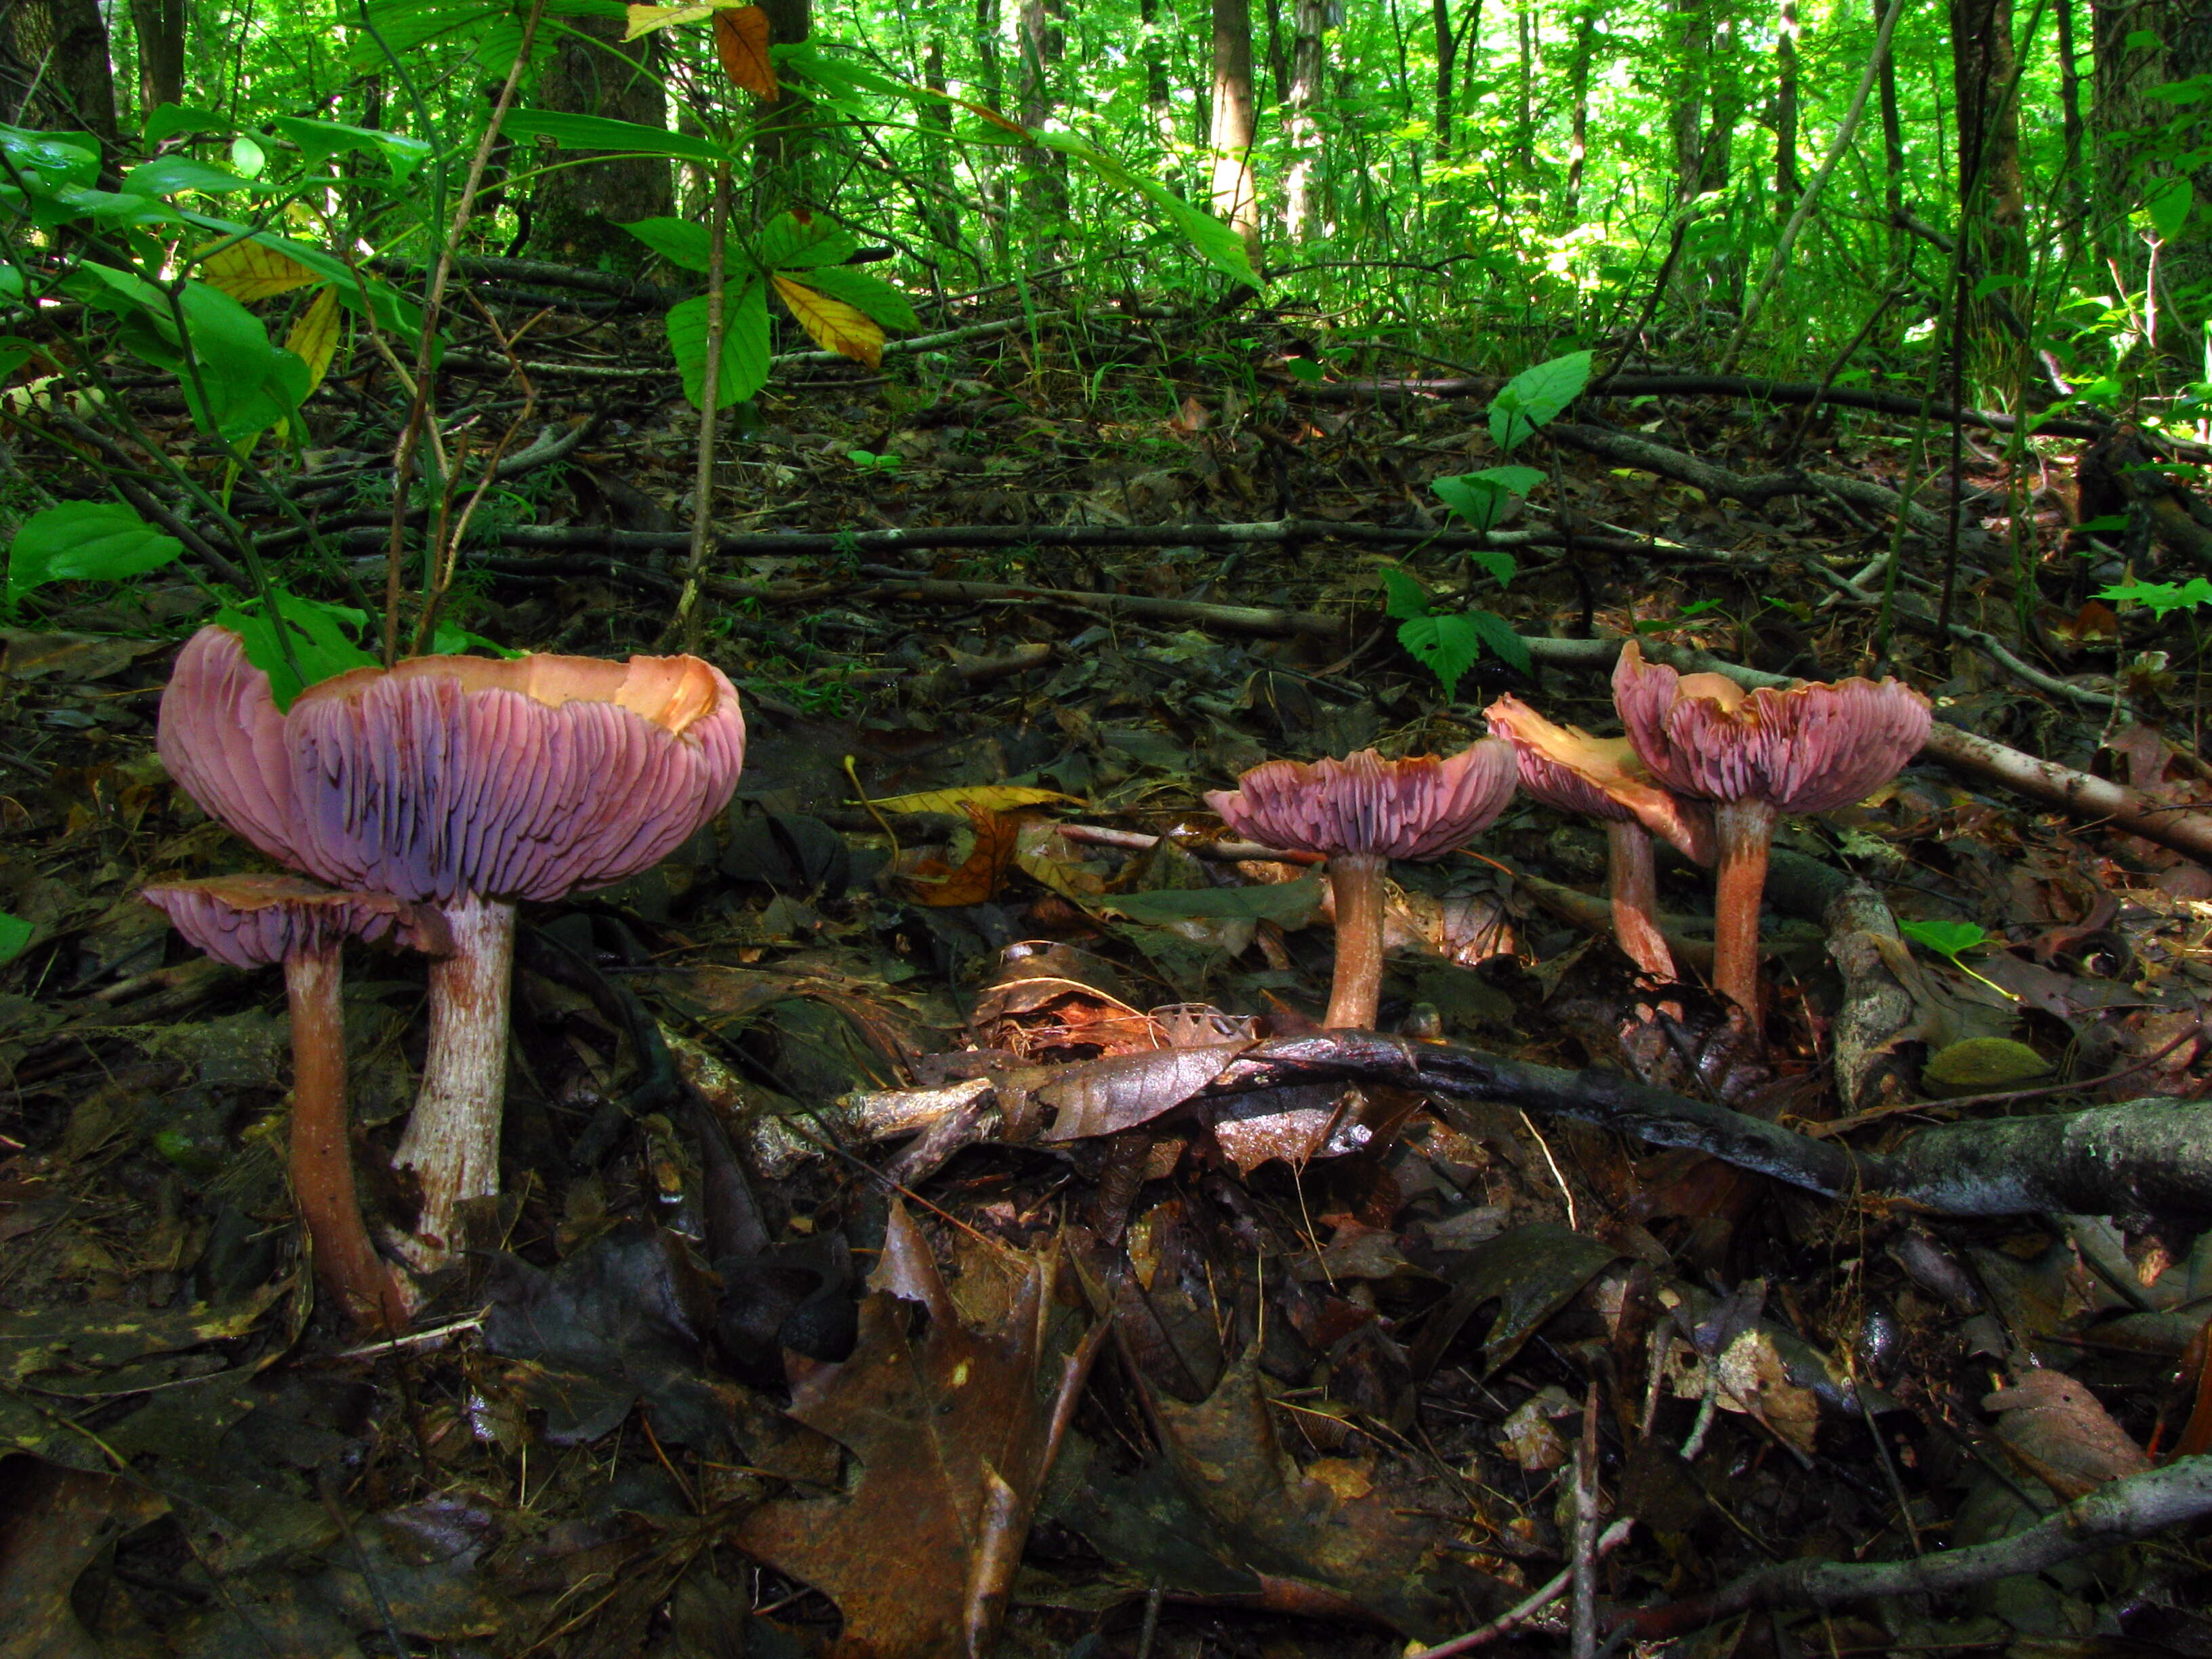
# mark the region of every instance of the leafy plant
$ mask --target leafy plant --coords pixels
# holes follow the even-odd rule
[[[1968,922],[1939,920],[1900,920],[1899,930],[1915,943],[1946,958],[1955,968],[2015,1003],[2019,996],[1972,969],[1960,959],[1965,952],[1990,949],[1999,942],[1978,925]]]
[[[68,580],[122,581],[173,563],[184,550],[179,539],[154,532],[131,507],[112,502],[75,501],[48,507],[27,518],[9,544],[5,592],[10,615],[26,594],[49,583]]]
[[[1402,570],[1386,567],[1382,573],[1387,592],[1387,614],[1401,622],[1396,635],[1401,644],[1431,670],[1440,682],[1448,698],[1455,696],[1459,681],[1480,657],[1485,647],[1525,675],[1532,665],[1526,643],[1504,617],[1478,606],[1459,611],[1440,611],[1423,585]],[[1508,575],[1511,574],[1510,556],[1500,554],[1492,556],[1506,561]]]
[[[29,921],[0,910],[0,965],[4,965],[20,957],[31,943],[35,929]]]
[[[2212,582],[2200,576],[2181,584],[2135,581],[2108,586],[2100,591],[2098,597],[2110,602],[2140,605],[2160,620],[2174,611],[2191,612],[2212,599]]]
[[[902,466],[903,457],[896,453],[875,453],[862,448],[848,452],[848,457],[861,472],[874,474],[897,474]]]

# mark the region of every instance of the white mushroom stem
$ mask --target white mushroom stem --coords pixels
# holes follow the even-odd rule
[[[1719,993],[1735,1005],[1737,1016],[1754,1036],[1760,1031],[1759,915],[1773,830],[1779,815],[1774,804],[1756,796],[1715,803],[1714,814],[1717,854],[1715,985]]]
[[[449,1264],[460,1242],[456,1236],[458,1206],[468,1200],[492,1196],[499,1190],[499,1152],[507,1054],[511,975],[515,909],[511,903],[465,893],[442,910],[452,935],[453,954],[433,962],[429,973],[431,1027],[422,1087],[393,1163],[416,1173],[422,1203],[414,1237],[405,1248],[413,1265],[427,1270]]]
[[[1336,953],[1330,1000],[1323,1021],[1327,1029],[1373,1030],[1378,1014],[1383,963],[1384,927],[1384,873],[1389,860],[1376,854],[1340,853],[1331,854],[1328,866],[1335,914]]]
[[[1675,978],[1675,966],[1658,921],[1655,854],[1650,834],[1635,819],[1607,819],[1609,896],[1614,932],[1620,948],[1644,973],[1670,982]]]

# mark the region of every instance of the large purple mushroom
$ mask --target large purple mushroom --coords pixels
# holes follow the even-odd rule
[[[208,811],[276,860],[349,891],[382,892],[436,906],[452,934],[453,951],[431,970],[432,1031],[422,1092],[395,1158],[421,1182],[416,1265],[436,1266],[451,1258],[459,1205],[496,1192],[515,904],[616,883],[662,860],[726,805],[743,766],[745,730],[736,692],[721,672],[696,657],[632,658],[626,663],[544,654],[504,660],[434,656],[348,673],[309,687],[282,714],[237,634],[209,627],[184,647],[162,702],[158,749],[173,777]]]

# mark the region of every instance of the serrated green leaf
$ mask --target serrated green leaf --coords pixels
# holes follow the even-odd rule
[[[2112,585],[2100,591],[2098,598],[2112,602],[2142,605],[2160,618],[2173,611],[2191,610],[2212,599],[2212,582],[2203,577],[2193,577],[2186,584],[2136,582]]]
[[[1991,942],[1989,933],[1978,925],[1968,922],[1939,920],[1905,920],[1899,921],[1899,929],[1907,938],[1944,957],[1955,959],[1961,952],[1983,947]]]
[[[1100,908],[1115,911],[1136,921],[1151,922],[1193,919],[1262,920],[1295,925],[1310,919],[1322,902],[1322,877],[1317,871],[1291,882],[1256,884],[1238,888],[1172,890],[1109,895],[1097,902]]]
[[[1456,515],[1475,532],[1486,532],[1498,525],[1512,497],[1512,492],[1496,481],[1472,474],[1442,477],[1431,482],[1431,490]]]
[[[1483,609],[1470,609],[1466,617],[1484,645],[1523,675],[1532,673],[1532,659],[1527,643],[1504,618]]]
[[[1425,590],[1419,581],[1403,570],[1386,566],[1380,572],[1386,591],[1386,614],[1393,619],[1404,620],[1428,616],[1431,611],[1431,602]]]
[[[1473,621],[1467,616],[1429,615],[1404,621],[1396,633],[1400,642],[1437,676],[1448,698],[1455,695],[1457,683],[1480,656],[1480,635]]]
[[[1467,556],[1470,562],[1483,569],[1502,586],[1510,584],[1517,572],[1517,563],[1513,556],[1502,550],[1488,549],[1468,550]]]
[[[6,592],[10,609],[26,593],[49,583],[64,580],[121,580],[170,564],[183,553],[181,541],[155,532],[131,507],[114,502],[75,501],[62,503],[29,516],[16,532],[9,548]]]
[[[762,265],[768,270],[811,270],[823,265],[840,264],[859,250],[859,238],[820,215],[805,218],[786,211],[770,221],[762,234],[757,252]]]

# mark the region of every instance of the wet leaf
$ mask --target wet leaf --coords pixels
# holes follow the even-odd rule
[[[2037,1368],[1983,1398],[1984,1407],[1999,1413],[1996,1435],[2007,1454],[2025,1470],[2047,1485],[2064,1501],[2080,1498],[2108,1481],[2148,1470],[2151,1461],[2084,1384],[2056,1370]]]
[[[1513,1357],[1529,1336],[1579,1292],[1583,1287],[1620,1254],[1604,1242],[1553,1223],[1535,1223],[1503,1234],[1473,1250],[1449,1259],[1442,1269],[1458,1286],[1429,1317],[1410,1358],[1415,1376],[1425,1377],[1434,1370],[1456,1334],[1485,1304],[1496,1301],[1500,1310],[1484,1337],[1483,1376],[1492,1376]]]
[[[924,860],[902,875],[901,889],[915,902],[934,907],[956,907],[985,902],[996,895],[1012,860],[1019,833],[1018,821],[969,802],[964,809],[973,829],[973,843],[961,864],[953,867],[939,860]]]
[[[1052,1082],[1036,1091],[1036,1099],[1058,1114],[1038,1139],[1059,1142],[1114,1133],[1157,1118],[1194,1097],[1251,1043],[1237,1042],[1107,1057],[1063,1068]]]

